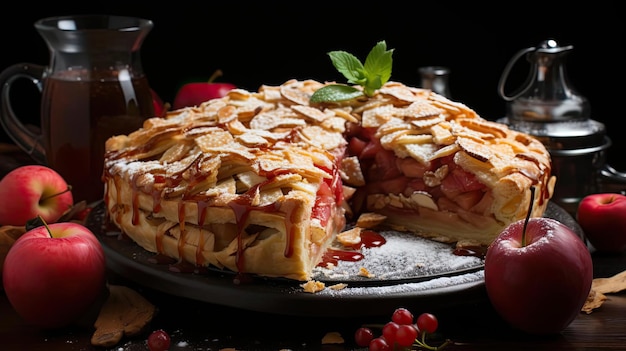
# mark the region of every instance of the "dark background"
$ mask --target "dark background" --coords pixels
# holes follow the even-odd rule
[[[419,66],[445,65],[452,70],[449,81],[452,98],[466,104],[487,119],[494,120],[505,115],[505,102],[497,93],[498,82],[507,62],[521,49],[536,46],[543,40],[554,39],[562,46],[573,45],[574,49],[567,55],[566,66],[571,86],[590,101],[592,118],[604,123],[613,142],[608,154],[609,162],[617,168],[626,170],[626,138],[622,124],[626,117],[624,13],[615,1],[593,1],[577,7],[570,1],[522,2],[498,2],[494,3],[439,1],[333,1],[249,1],[194,2],[181,0],[133,4],[129,1],[84,2],[79,6],[57,2],[36,6],[26,1],[13,3],[12,10],[4,9],[0,15],[3,49],[0,53],[0,68],[19,62],[48,63],[47,47],[32,26],[41,17],[86,13],[102,13],[137,16],[151,19],[155,25],[142,46],[142,58],[144,69],[153,88],[166,101],[172,101],[177,89],[186,81],[207,80],[217,68],[225,73],[219,80],[231,82],[244,89],[255,90],[262,84],[278,85],[290,78],[345,81],[332,65],[326,52],[343,49],[363,60],[371,48],[380,40],[386,40],[388,48],[394,49],[392,80],[415,86],[420,85]],[[511,89],[521,86],[530,69],[525,60],[512,73],[508,83]],[[38,119],[38,112],[32,111],[27,118]],[[0,139],[9,140],[1,130]]]

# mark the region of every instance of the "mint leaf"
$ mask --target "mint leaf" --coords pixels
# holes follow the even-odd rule
[[[363,91],[349,86],[336,84],[325,87],[318,90],[312,95],[310,101],[314,103],[344,101],[360,97],[364,94],[368,96],[374,95],[375,91],[383,86],[391,78],[393,49],[387,50],[386,41],[381,41],[369,52],[364,64],[357,58],[353,55],[345,51],[332,51],[328,53],[334,66],[344,77],[348,79],[348,83],[363,86]]]
[[[369,96],[373,95],[374,91],[379,88],[390,79],[392,68],[392,59],[393,49],[387,50],[385,41],[381,41],[371,50],[366,59],[364,66],[367,78],[366,84],[364,85],[365,93]]]
[[[350,100],[355,99],[364,95],[362,91],[351,86],[345,85],[336,84],[332,84],[319,89],[311,96],[310,101],[311,103],[332,102],[337,102],[346,101]]]
[[[362,63],[353,55],[344,51],[334,51],[328,53],[335,68],[347,78],[349,83],[362,85],[366,81],[366,77],[364,73],[364,67]]]

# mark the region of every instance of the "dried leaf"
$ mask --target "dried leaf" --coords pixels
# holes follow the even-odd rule
[[[626,270],[613,276],[605,278],[595,278],[592,282],[592,286],[587,299],[581,310],[589,315],[592,311],[592,310],[600,307],[607,298],[604,294],[617,293],[626,290]]]
[[[602,293],[614,293],[626,290],[626,270],[611,277],[607,278],[599,278],[593,279],[592,286],[592,290]]]
[[[589,314],[595,309],[600,307],[606,299],[605,295],[592,289],[591,289],[586,301],[582,308],[582,312]]]
[[[155,305],[153,305],[137,292],[127,287],[115,285],[109,286],[110,295],[100,311],[97,319],[93,325],[96,329],[91,339],[91,344],[97,346],[110,347],[115,345],[120,342],[123,336],[134,336],[141,332],[152,319],[156,311]]]

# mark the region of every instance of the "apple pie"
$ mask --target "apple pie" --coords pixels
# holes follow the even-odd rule
[[[107,141],[103,176],[107,217],[142,248],[199,266],[210,266],[237,272],[305,281],[310,279],[313,269],[346,225],[363,213],[378,213],[385,218],[385,225],[440,241],[453,242],[467,239],[486,246],[510,223],[526,216],[533,198],[532,216],[542,216],[554,188],[550,157],[543,144],[532,137],[484,119],[469,108],[426,89],[415,88],[396,82],[387,82],[374,96],[337,103],[311,103],[309,98],[318,89],[328,84],[312,80],[290,80],[278,86],[261,86],[256,93],[234,88],[225,97],[208,101],[198,106],[171,111],[165,117],[148,119],[142,128],[128,135],[114,136]]]

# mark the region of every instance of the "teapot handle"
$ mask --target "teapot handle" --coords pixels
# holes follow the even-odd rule
[[[530,52],[536,50],[535,46],[534,47],[526,48],[519,51],[511,58],[505,67],[498,84],[498,92],[501,97],[506,101],[511,101],[516,99],[520,96],[525,93],[530,86],[529,84],[525,84],[526,86],[517,93],[511,96],[506,95],[504,91],[504,87],[509,74],[511,70],[514,65],[521,57]]]
[[[618,171],[614,168],[611,166],[607,164],[605,164],[600,171],[600,176],[607,180],[612,181],[618,183],[626,183],[626,172],[622,172]]]
[[[0,124],[5,130],[9,136],[18,146],[32,157],[37,162],[41,164],[46,164],[45,151],[42,139],[42,135],[35,133],[27,128],[18,118],[15,113],[11,104],[11,88],[13,83],[18,79],[26,79],[31,81],[38,89],[41,94],[42,90],[42,81],[45,70],[45,66],[29,63],[20,63],[9,66],[0,73],[0,103],[1,107],[0,114]]]

